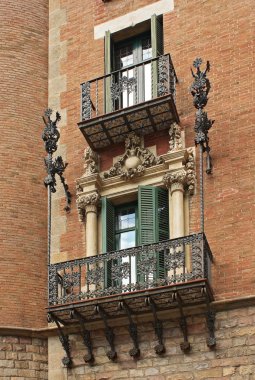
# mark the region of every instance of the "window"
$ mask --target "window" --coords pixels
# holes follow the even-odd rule
[[[102,198],[102,230],[103,234],[102,239],[103,252],[108,252],[157,242],[169,238],[169,223],[168,200],[168,194],[167,190],[151,186],[139,186],[138,191],[138,198],[137,203],[115,207],[106,197]],[[135,257],[122,259],[121,263],[131,260],[129,263],[131,266],[131,282],[141,281],[136,270],[137,260],[143,260],[142,251],[139,257]],[[157,259],[157,273],[152,275],[161,278],[165,277],[164,262],[164,258],[163,254],[154,254]],[[107,269],[107,286],[115,286],[114,282],[111,278],[111,267],[113,263],[109,262]]]
[[[115,34],[113,37],[108,30],[105,36],[105,74],[116,73],[111,77],[107,77],[105,85],[105,103],[106,113],[118,109],[127,107],[145,101],[149,100],[157,96],[157,62],[145,62],[153,58],[155,58],[163,54],[163,21],[162,16],[152,15],[150,24],[146,23],[144,25],[145,31],[134,35],[134,28],[132,28],[132,37],[119,41]],[[112,98],[113,88],[117,89]],[[137,28],[138,33],[141,29],[141,26]],[[136,65],[144,62],[143,65],[136,66]]]

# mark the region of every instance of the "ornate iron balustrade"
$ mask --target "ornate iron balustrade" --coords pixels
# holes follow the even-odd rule
[[[70,261],[49,265],[49,306],[59,305],[77,301],[96,299],[101,297],[134,292],[142,290],[157,288],[173,284],[181,284],[199,279],[208,279],[210,282],[210,266],[212,259],[212,254],[204,234],[200,233],[184,237],[112,252]],[[135,274],[136,282],[132,282],[134,275],[131,262],[135,263]],[[161,268],[163,264],[163,271],[158,271],[159,261],[160,261]],[[186,264],[190,261],[190,265]]]
[[[138,104],[151,99],[170,94],[175,98],[175,87],[177,78],[170,55],[166,54],[156,58],[150,59],[135,65],[131,65],[103,76],[94,79],[81,84],[81,121],[86,120],[118,110],[133,105]],[[148,74],[150,77],[148,81]]]

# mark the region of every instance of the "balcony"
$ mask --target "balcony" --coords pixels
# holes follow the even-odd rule
[[[163,130],[168,128],[173,121],[178,123],[179,119],[175,104],[175,87],[177,79],[171,57],[167,54],[156,58],[150,59],[138,64],[129,66],[81,84],[81,121],[78,125],[86,140],[93,150],[99,150],[113,144],[119,143],[125,140],[127,134],[133,131],[139,134],[145,135]]]
[[[63,323],[70,323],[70,312],[76,310],[87,321],[94,321],[100,319],[100,315],[96,311],[99,305],[109,317],[117,317],[125,314],[125,310],[119,306],[124,303],[134,315],[143,314],[150,310],[147,300],[151,300],[158,311],[194,306],[211,303],[213,296],[210,284],[210,268],[212,260],[212,254],[204,234],[200,233],[176,239],[168,240],[136,247],[85,258],[49,265],[49,301],[48,312],[56,317]],[[158,271],[159,259],[163,267],[163,273]],[[133,269],[135,264],[135,276]]]

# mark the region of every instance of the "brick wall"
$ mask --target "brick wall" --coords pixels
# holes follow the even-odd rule
[[[114,327],[116,349],[119,359],[114,363],[110,362],[106,355],[108,347],[102,328],[91,333],[95,362],[93,366],[84,363],[83,356],[87,353],[80,335],[71,335],[71,352],[74,363],[74,368],[69,370],[61,370],[61,363],[60,358],[65,356],[60,344],[56,339],[54,344],[55,352],[49,357],[54,363],[55,376],[52,376],[53,372],[49,371],[49,379],[59,379],[56,374],[58,369],[62,371],[62,378],[70,380],[122,380],[140,380],[144,379],[157,380],[206,380],[210,379],[243,380],[251,380],[255,378],[255,329],[254,325],[255,319],[255,306],[233,310],[218,312],[216,320],[216,331],[217,345],[215,350],[210,350],[206,344],[207,331],[204,317],[200,315],[187,318],[189,341],[191,345],[191,350],[189,354],[184,354],[181,350],[179,344],[183,339],[177,320],[169,318],[163,322],[164,330],[164,342],[167,352],[162,356],[157,356],[153,348],[157,343],[152,325],[152,323],[138,323],[138,331],[141,353],[140,359],[134,360],[130,357],[128,352],[132,347],[132,342],[127,327]],[[58,363],[53,359],[58,356]]]
[[[0,277],[1,293],[0,326],[35,327],[42,327],[46,322],[44,310],[46,305],[47,273],[47,199],[43,184],[45,173],[43,159],[45,154],[41,135],[44,127],[41,116],[47,106],[48,26],[48,5],[46,0],[25,0],[21,2],[8,0],[0,2],[0,51],[1,93],[0,100],[1,150],[0,169],[1,173],[0,186],[1,199],[0,206],[0,235],[1,273]]]
[[[32,338],[28,337],[0,336],[0,379],[6,380],[25,379],[48,379],[48,370],[47,363],[48,359],[47,354],[47,339]]]
[[[223,0],[198,1],[174,0],[174,11],[164,15],[164,34],[165,52],[171,53],[179,80],[177,87],[177,107],[186,135],[186,146],[194,146],[194,137],[193,128],[195,111],[189,89],[192,82],[190,68],[194,59],[198,56],[211,62],[211,70],[209,76],[212,86],[209,102],[206,108],[211,118],[216,120],[210,134],[214,170],[211,176],[205,179],[205,230],[215,258],[213,269],[213,284],[216,299],[221,299],[254,294],[253,276],[255,263],[253,259],[254,223],[254,192],[253,137],[254,103],[252,92],[253,74],[254,69],[252,37],[254,20],[253,1]],[[103,74],[103,60],[104,44],[103,39],[94,40],[94,26],[134,10],[141,6],[151,4],[151,1],[132,1],[116,0],[104,3],[100,0],[88,0],[86,8],[83,1],[77,0],[74,7],[73,3],[66,1],[58,3],[60,8],[66,12],[66,18],[60,27],[60,41],[67,44],[66,53],[60,57],[58,63],[61,75],[65,75],[67,89],[58,93],[62,108],[66,110],[66,124],[62,131],[61,143],[65,147],[66,159],[69,164],[66,175],[72,194],[75,195],[75,179],[79,178],[83,172],[83,162],[82,157],[86,142],[76,126],[80,116],[80,83]],[[73,203],[71,212],[65,220],[65,230],[59,236],[58,258],[69,259],[83,256],[85,251],[84,225],[78,223],[77,212]],[[191,205],[190,232],[199,231],[199,204],[197,195],[192,198]],[[111,155],[122,153],[120,147],[102,156],[104,171],[111,164]],[[58,207],[55,215],[64,216],[62,208]],[[160,144],[157,150],[167,149],[167,144]]]

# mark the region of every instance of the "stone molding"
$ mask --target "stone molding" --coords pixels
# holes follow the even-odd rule
[[[176,150],[183,149],[183,145],[181,133],[181,127],[176,123],[172,123],[169,130],[169,137],[170,135],[169,144],[169,152]]]
[[[94,192],[84,195],[83,194],[79,196],[77,200],[77,204],[79,219],[82,223],[85,219],[85,217],[86,213],[91,212],[97,213],[97,210],[100,199],[100,195],[98,192],[94,191]]]
[[[162,157],[157,157],[148,149],[142,147],[142,142],[140,137],[133,132],[131,132],[127,137],[125,141],[125,152],[111,168],[107,171],[103,173],[103,178],[108,178],[118,176],[122,179],[127,180],[143,175],[145,171],[145,169],[154,166],[161,164],[164,162]]]
[[[85,172],[83,176],[89,176],[94,174],[99,173],[99,157],[97,153],[93,151],[90,147],[87,147],[84,151],[84,159],[85,163],[84,166]]]

